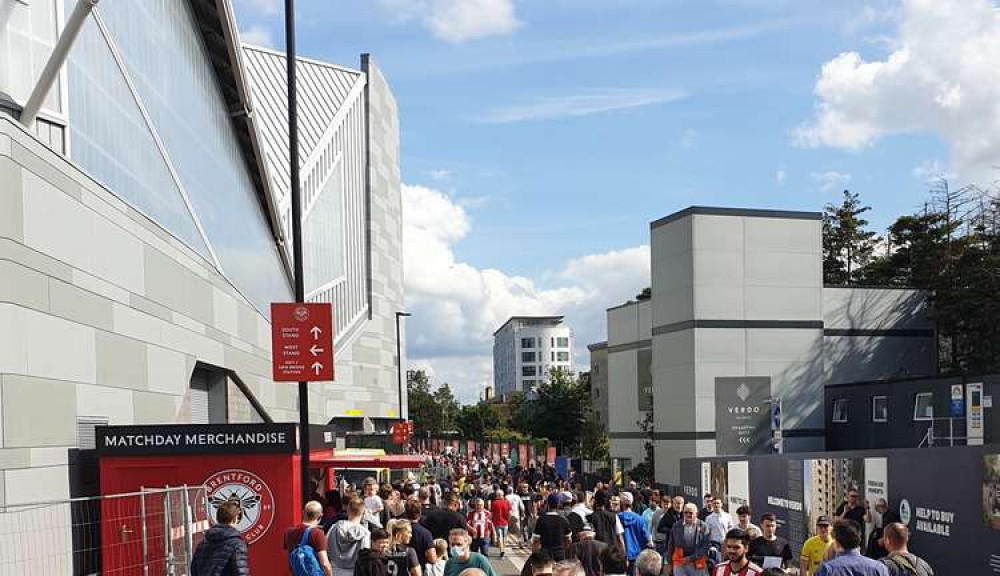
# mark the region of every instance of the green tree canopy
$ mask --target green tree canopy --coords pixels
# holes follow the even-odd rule
[[[823,261],[824,283],[836,285],[847,285],[857,283],[859,272],[870,262],[879,239],[875,233],[867,229],[869,223],[862,215],[872,209],[868,206],[862,206],[859,194],[844,190],[841,205],[827,204],[823,216]]]

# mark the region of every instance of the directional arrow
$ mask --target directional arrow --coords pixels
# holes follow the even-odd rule
[[[318,345],[313,344],[309,350],[310,352],[314,357],[323,352],[324,350],[323,348],[316,346]]]
[[[317,326],[315,326],[310,329],[310,333],[311,333],[314,339],[314,340],[319,338],[320,334],[322,334],[322,329]]]
[[[321,370],[323,369],[323,365],[322,364],[318,362],[314,362],[311,366],[317,376],[319,375]]]

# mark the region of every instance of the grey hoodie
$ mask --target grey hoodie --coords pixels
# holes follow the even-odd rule
[[[328,536],[328,553],[333,569],[334,576],[353,576],[355,564],[361,550],[370,547],[370,533],[368,529],[359,523],[348,520],[342,520],[333,525]]]

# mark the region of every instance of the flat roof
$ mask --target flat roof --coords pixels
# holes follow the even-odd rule
[[[519,320],[549,320],[559,324],[564,318],[564,316],[512,316],[507,320],[497,329],[493,333],[494,336],[509,324],[514,321]]]
[[[608,348],[608,341],[603,341],[601,342],[593,343],[587,345],[588,350],[593,351]]]
[[[736,217],[777,218],[784,219],[813,220],[822,220],[822,213],[818,212],[763,209],[699,206],[692,206],[651,222],[650,226],[651,230],[688,216],[697,215],[731,216]]]

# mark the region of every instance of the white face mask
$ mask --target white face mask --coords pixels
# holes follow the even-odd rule
[[[883,523],[883,517],[882,513],[881,513],[876,510],[872,510],[871,513],[873,523],[877,527],[881,527]]]
[[[463,546],[453,545],[450,549],[450,555],[455,558],[460,558],[465,556],[466,548]]]

